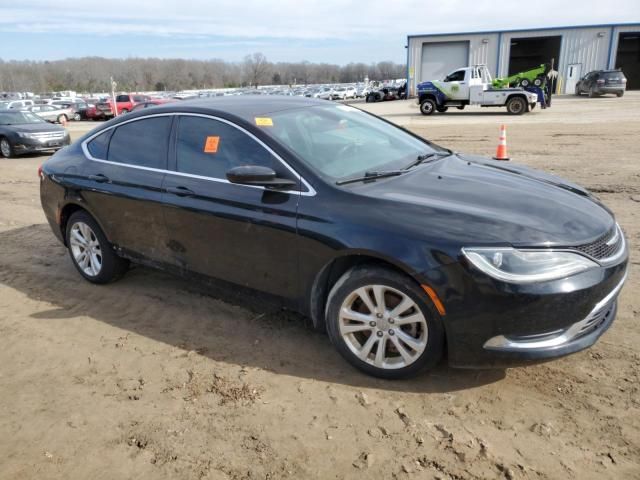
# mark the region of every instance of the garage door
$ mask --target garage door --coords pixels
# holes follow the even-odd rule
[[[422,55],[421,74],[420,81],[437,80],[441,80],[449,73],[456,69],[468,66],[469,58],[469,41],[463,41],[461,42],[438,42],[424,43],[422,49]]]

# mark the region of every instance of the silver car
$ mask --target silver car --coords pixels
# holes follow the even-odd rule
[[[34,105],[25,109],[52,123],[65,123],[69,121],[69,119],[73,118],[75,112],[70,108],[66,108],[59,105]]]

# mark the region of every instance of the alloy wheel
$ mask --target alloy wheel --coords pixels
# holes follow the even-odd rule
[[[9,158],[11,155],[11,146],[7,140],[3,138],[0,142],[0,152],[5,158]]]
[[[406,294],[394,288],[383,285],[368,285],[357,289],[346,297],[340,308],[339,315],[339,332],[347,347],[362,361],[381,369],[399,369],[412,364],[421,356],[427,346],[428,332],[426,319],[417,304]]]
[[[76,222],[71,228],[69,240],[71,250],[74,260],[82,271],[88,276],[93,277],[98,276],[102,268],[103,257],[101,247],[98,239],[91,227],[83,222]]]

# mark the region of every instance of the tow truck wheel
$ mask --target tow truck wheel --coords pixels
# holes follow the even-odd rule
[[[521,97],[512,97],[506,102],[506,107],[509,114],[516,115],[520,115],[526,112],[528,106],[526,101]]]
[[[524,88],[524,87],[528,87],[530,85],[530,81],[529,80],[525,78],[526,79],[522,79],[520,83],[520,86]]]
[[[436,107],[437,111],[441,113],[445,113],[448,109],[448,107],[446,106],[440,106]]]
[[[459,110],[464,110],[465,106],[466,105],[462,105],[455,107]]]
[[[420,110],[423,115],[431,115],[436,109],[436,104],[434,100],[430,99],[425,99],[420,105]]]
[[[543,81],[543,79],[539,77],[537,77],[533,82],[534,86],[539,87],[542,85]]]

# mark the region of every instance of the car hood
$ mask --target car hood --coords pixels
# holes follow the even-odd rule
[[[398,176],[366,184],[359,188],[359,192],[395,206],[381,209],[386,218],[400,219],[404,222],[411,222],[417,231],[433,233],[434,239],[440,238],[462,244],[510,244],[516,246],[570,246],[583,244],[594,240],[613,227],[615,223],[612,213],[585,189],[558,177],[507,162],[500,162],[472,156],[454,155]]]
[[[7,126],[5,127],[11,128],[13,131],[25,133],[50,132],[55,132],[64,131],[63,127],[44,122],[45,123],[23,124],[19,124]]]

